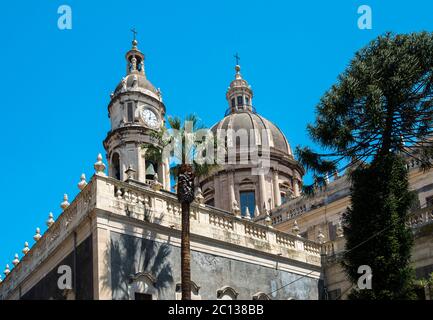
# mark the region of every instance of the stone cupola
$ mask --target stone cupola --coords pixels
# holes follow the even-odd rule
[[[155,131],[159,131],[165,124],[164,118],[166,109],[162,99],[161,91],[154,86],[148,79],[145,70],[145,56],[138,48],[138,41],[133,37],[132,48],[125,54],[126,66],[126,75],[116,87],[110,98],[108,109],[111,127],[104,142],[104,147],[107,153],[108,171],[110,176],[120,180],[132,180],[143,183],[154,184],[161,184],[166,190],[170,190],[170,177],[168,159],[151,159],[146,153],[146,145],[155,145],[155,140],[152,135]]]
[[[247,81],[243,79],[240,72],[241,68],[238,64],[235,67],[236,74],[235,75],[235,79],[231,82],[226,94],[226,98],[229,104],[229,109],[231,113],[239,111],[252,111],[253,109],[252,104],[253,92],[251,88]]]
[[[200,184],[206,204],[241,215],[246,218],[250,217],[255,219],[261,216],[265,218],[268,211],[279,206],[289,199],[299,196],[302,185],[303,168],[294,158],[290,145],[283,132],[272,122],[257,113],[252,101],[253,97],[253,91],[247,81],[242,77],[240,64],[235,65],[235,79],[230,82],[226,95],[229,106],[223,119],[216,123],[211,129],[218,141],[225,142],[226,153],[224,163],[208,177],[200,179]],[[255,157],[260,154],[259,158]]]

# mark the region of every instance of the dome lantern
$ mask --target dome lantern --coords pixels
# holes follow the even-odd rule
[[[241,68],[239,64],[240,57],[236,53],[235,58],[236,58],[235,75],[235,79],[231,82],[226,94],[226,98],[229,104],[229,109],[230,113],[240,112],[244,111],[251,112],[255,111],[252,105],[253,92],[250,86],[246,80],[244,80],[241,74]]]

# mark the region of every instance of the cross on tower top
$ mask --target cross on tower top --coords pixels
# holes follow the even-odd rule
[[[137,32],[135,28],[132,28],[131,31],[133,34],[133,40],[136,41],[136,36],[138,32]]]
[[[240,58],[237,52],[234,56],[236,60],[236,65],[239,65],[239,62]]]

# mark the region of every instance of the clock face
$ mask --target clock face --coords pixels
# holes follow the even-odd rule
[[[149,127],[155,128],[159,126],[159,121],[157,116],[152,110],[148,109],[143,109],[141,113],[141,116],[146,125],[151,126]]]

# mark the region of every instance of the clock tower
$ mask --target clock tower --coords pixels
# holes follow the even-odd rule
[[[146,159],[146,150],[143,146],[154,143],[151,133],[160,129],[164,124],[165,107],[160,90],[155,88],[146,77],[144,61],[146,56],[136,47],[138,43],[134,36],[132,47],[126,54],[126,75],[121,81],[112,94],[108,108],[108,112],[111,123],[111,129],[103,142],[109,166],[109,176],[122,180],[132,179],[139,182],[154,184],[158,182],[165,190],[170,190],[170,177],[168,159],[161,161]]]

